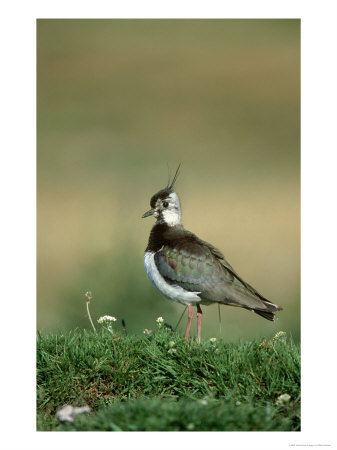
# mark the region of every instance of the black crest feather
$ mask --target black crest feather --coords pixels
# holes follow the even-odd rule
[[[180,162],[177,168],[174,176],[172,182],[168,181],[168,185],[167,188],[171,190],[172,189],[173,189],[175,183],[178,177],[181,165],[181,164]]]
[[[157,200],[159,199],[157,198],[163,199],[167,198],[173,191],[174,185],[176,181],[179,174],[181,164],[180,162],[173,178],[172,182],[170,184],[170,179],[168,182],[168,186],[163,189],[159,191],[154,195],[152,197],[150,203],[152,208],[154,208]]]

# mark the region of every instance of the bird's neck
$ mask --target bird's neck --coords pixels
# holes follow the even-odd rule
[[[155,252],[161,249],[163,245],[167,244],[168,235],[169,237],[172,233],[181,232],[185,229],[182,224],[178,224],[174,226],[170,226],[167,224],[158,220],[157,221],[152,228],[150,234],[148,244],[146,251]]]

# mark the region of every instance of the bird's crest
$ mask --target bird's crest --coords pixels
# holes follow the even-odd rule
[[[175,183],[178,177],[181,165],[181,163],[180,162],[177,168],[174,176],[172,182],[170,182],[170,174],[169,177],[168,183],[166,189],[173,190]]]

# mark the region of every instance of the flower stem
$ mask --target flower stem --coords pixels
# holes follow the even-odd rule
[[[96,333],[96,330],[90,314],[89,306],[89,302],[87,300],[86,304],[88,316],[92,327],[95,333]]]

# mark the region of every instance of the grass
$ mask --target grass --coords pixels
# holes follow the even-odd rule
[[[112,334],[102,328],[97,334],[83,330],[77,330],[63,334],[38,334],[37,349],[37,384],[38,402],[37,429],[45,431],[59,430],[160,431],[203,431],[216,430],[220,431],[277,430],[295,431],[300,429],[300,347],[284,336],[268,342],[262,339],[249,342],[228,343],[218,340],[214,342],[204,340],[199,346],[194,339],[188,345],[183,338],[166,328],[159,328],[155,333],[141,336],[127,335],[122,331]],[[60,423],[55,415],[57,409],[67,404],[76,406],[89,405],[92,413],[79,415],[73,423]],[[290,394],[290,400],[283,403],[277,399],[282,394]]]

